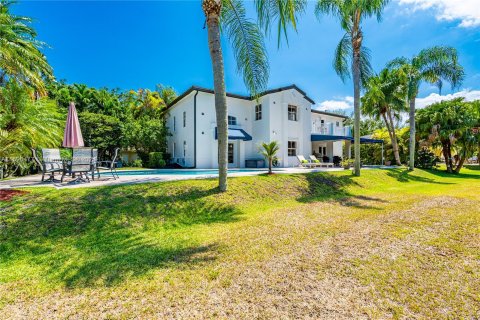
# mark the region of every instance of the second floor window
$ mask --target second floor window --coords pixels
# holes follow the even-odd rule
[[[262,105],[260,104],[255,106],[255,120],[261,120],[262,118]]]
[[[340,127],[340,122],[338,120],[336,123],[336,127]]]
[[[232,116],[228,116],[228,125],[237,125],[237,121],[236,117]]]
[[[173,131],[176,131],[176,118],[174,115],[173,120]]]
[[[288,108],[288,120],[293,121],[297,121],[297,107],[292,105],[289,105]]]
[[[186,127],[186,113],[184,110],[183,115],[183,127]]]

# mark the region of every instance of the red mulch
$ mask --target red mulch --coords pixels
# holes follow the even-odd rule
[[[26,194],[29,193],[25,191],[6,189],[0,189],[0,201],[9,201],[15,196]]]

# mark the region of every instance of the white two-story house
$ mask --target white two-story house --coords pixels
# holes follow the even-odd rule
[[[345,116],[313,110],[314,101],[295,85],[263,92],[258,99],[234,94],[227,94],[229,131],[228,154],[229,168],[245,168],[247,160],[263,159],[258,150],[262,142],[278,141],[281,147],[278,155],[280,167],[291,167],[300,165],[296,155],[303,155],[308,158],[311,153],[320,156],[328,156],[331,163],[333,156],[343,157],[343,143],[350,145],[350,129],[344,125]],[[197,87],[191,87],[168,106],[167,113],[167,125],[171,134],[168,139],[168,150],[173,162],[187,168],[218,168],[218,151],[215,106],[213,90]]]

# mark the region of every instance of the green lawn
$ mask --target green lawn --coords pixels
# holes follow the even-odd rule
[[[160,318],[372,318],[475,319],[480,317],[480,170],[464,169],[460,175],[448,175],[439,171],[416,171],[412,173],[398,170],[364,170],[361,178],[354,177],[348,172],[242,177],[230,179],[229,193],[217,194],[215,180],[196,180],[94,188],[52,190],[48,188],[27,189],[30,193],[0,204],[0,312],[1,318]]]

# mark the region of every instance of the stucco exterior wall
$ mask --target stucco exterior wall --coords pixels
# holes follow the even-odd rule
[[[234,148],[234,162],[229,167],[245,168],[245,159],[263,159],[259,152],[259,148],[262,142],[278,141],[280,145],[278,156],[281,167],[299,166],[296,156],[288,156],[288,142],[293,140],[296,144],[296,154],[307,156],[314,152],[315,145],[311,141],[311,133],[314,132],[315,122],[322,119],[327,123],[333,123],[333,131],[343,132],[343,118],[312,113],[312,103],[295,89],[282,90],[284,91],[274,92],[260,97],[258,101],[228,96],[227,100],[229,115],[236,118],[237,123],[229,128],[242,129],[252,137],[252,141],[230,140]],[[218,168],[218,145],[215,137],[216,119],[214,97],[212,93],[200,91],[193,91],[172,106],[167,113],[167,122],[171,135],[168,139],[168,151],[172,156],[173,160],[185,167],[208,168]],[[342,142],[329,143],[329,154],[342,156]],[[296,121],[289,120],[288,113],[289,105],[297,107],[297,117]],[[255,107],[258,103],[262,105],[262,116],[260,120],[255,120]],[[195,94],[196,96],[196,131],[195,126]],[[186,118],[185,128],[183,124],[183,115],[184,111]]]

